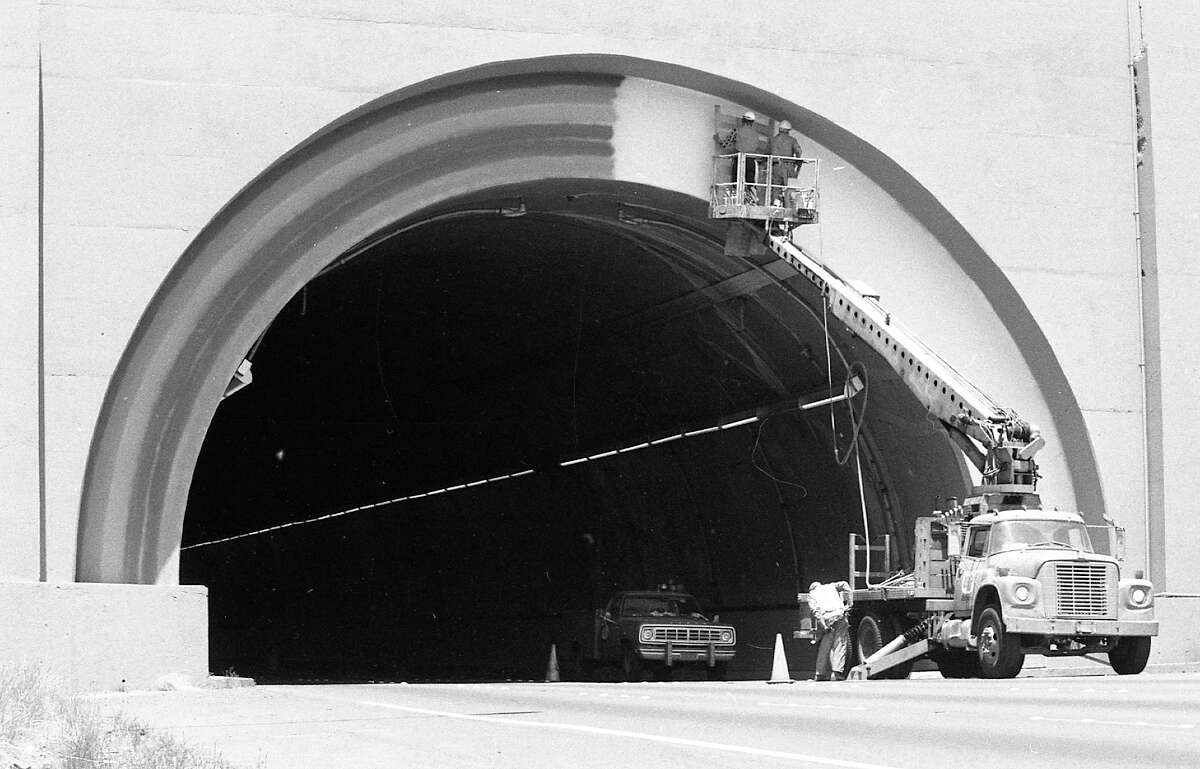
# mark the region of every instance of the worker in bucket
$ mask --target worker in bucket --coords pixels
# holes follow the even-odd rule
[[[845,581],[824,584],[815,581],[810,585],[807,599],[814,622],[814,631],[812,643],[819,643],[816,664],[816,680],[843,680],[847,656],[849,637],[847,613],[853,601],[851,586]]]
[[[801,148],[798,142],[791,133],[792,127],[790,121],[784,120],[778,124],[778,132],[770,139],[770,154],[772,155],[771,182],[774,187],[783,188],[788,178],[796,176],[799,161],[776,159],[777,158],[801,158]],[[782,204],[782,188],[773,193],[781,197],[777,205]]]
[[[757,183],[757,175],[758,159],[751,157],[745,157],[745,154],[758,154],[767,149],[768,139],[758,130],[756,113],[750,111],[743,113],[736,127],[725,133],[714,133],[714,139],[722,148],[731,148],[738,153],[743,153],[743,179],[746,185],[747,202],[757,202],[757,193],[753,185]],[[738,166],[736,159],[732,169],[732,180],[737,181]]]

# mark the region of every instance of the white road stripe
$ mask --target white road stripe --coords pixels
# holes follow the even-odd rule
[[[1057,718],[1038,716],[1031,716],[1029,720],[1051,722],[1062,722],[1082,724],[1112,726],[1127,726],[1161,728],[1186,730],[1196,728],[1196,724],[1190,723],[1173,724],[1138,721],[1105,720],[1090,718]]]
[[[852,711],[863,711],[868,709],[864,706],[828,705],[801,703],[787,703],[765,702],[758,702],[758,706],[775,707],[796,708],[808,710],[829,710]]]
[[[838,767],[849,769],[898,769],[892,766],[851,761],[783,751],[726,744],[613,729],[571,724],[474,715],[410,707],[375,701],[354,701],[357,704],[454,719],[483,722],[502,725],[579,732],[632,739],[742,754],[805,762],[816,765]]]

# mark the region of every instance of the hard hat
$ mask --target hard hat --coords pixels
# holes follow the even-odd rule
[[[815,581],[810,584],[809,589],[810,593],[814,591],[820,587],[821,583],[817,581]]]
[[[752,122],[756,121],[756,117],[755,113],[751,111],[746,111],[742,116],[742,121]]]
[[[782,120],[778,125],[779,130],[784,131],[789,131],[793,128],[790,122],[786,120]]]

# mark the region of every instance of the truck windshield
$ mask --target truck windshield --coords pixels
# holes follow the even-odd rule
[[[992,527],[991,553],[1033,547],[1064,547],[1086,552],[1094,552],[1084,524],[1074,522],[1051,520],[1024,520],[999,522]]]
[[[665,617],[687,617],[704,618],[694,598],[690,596],[626,596],[622,612],[624,616],[631,617],[638,616]]]

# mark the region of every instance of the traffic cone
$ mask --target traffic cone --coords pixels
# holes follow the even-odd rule
[[[789,684],[794,683],[788,670],[784,651],[782,635],[777,633],[775,640],[773,663],[771,677],[766,683],[773,684],[785,683]]]
[[[556,650],[556,645],[552,643],[545,678],[546,682],[561,682]]]

